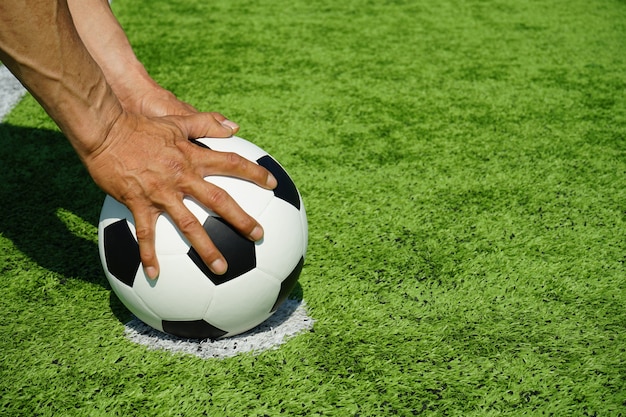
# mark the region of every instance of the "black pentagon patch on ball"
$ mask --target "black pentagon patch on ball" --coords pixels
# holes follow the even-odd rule
[[[275,196],[287,202],[300,211],[300,198],[296,187],[294,183],[287,173],[278,162],[268,155],[267,155],[257,160],[257,163],[267,169],[277,179],[278,185],[273,191]]]
[[[162,320],[162,327],[165,332],[182,338],[199,339],[217,339],[227,334],[227,332],[214,326],[203,320],[183,321],[174,321]]]
[[[132,287],[140,262],[139,246],[128,225],[127,221],[123,219],[104,227],[104,248],[106,265],[109,272],[119,280],[128,286]]]
[[[297,282],[303,268],[304,262],[304,256],[300,260],[292,272],[282,281],[280,290],[277,298],[270,312],[275,312],[278,308],[285,300],[293,290]]]
[[[228,268],[225,274],[221,275],[214,274],[202,260],[196,250],[192,246],[187,254],[198,267],[215,285],[219,285],[229,281],[255,268],[256,262],[255,243],[239,234],[234,228],[221,218],[209,216],[203,226],[207,232],[212,241],[225,258],[228,264]]]

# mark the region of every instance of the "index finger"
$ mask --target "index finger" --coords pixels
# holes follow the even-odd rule
[[[194,165],[198,167],[198,174],[204,177],[212,175],[219,175],[235,177],[249,181],[267,189],[274,189],[278,184],[276,178],[265,168],[249,160],[234,152],[226,152],[216,151],[199,141],[195,140],[190,140],[191,144],[197,145],[195,150],[189,150],[194,160]],[[209,150],[212,152],[208,153],[204,150]],[[230,140],[226,138],[220,140]]]
[[[191,245],[210,270],[217,275],[223,275],[227,270],[228,266],[224,257],[212,241],[203,226],[193,213],[180,200],[166,207],[166,211],[171,219],[180,231],[189,241]]]

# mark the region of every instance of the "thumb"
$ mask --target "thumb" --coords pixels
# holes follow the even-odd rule
[[[183,116],[180,121],[182,122],[183,126],[187,133],[189,139],[194,139],[204,137],[214,137],[223,138],[230,137],[239,130],[239,126],[219,113],[197,113],[187,116]]]

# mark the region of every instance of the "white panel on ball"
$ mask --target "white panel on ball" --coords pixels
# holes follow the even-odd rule
[[[275,279],[257,269],[241,276],[234,280],[219,286],[206,313],[207,321],[220,328],[228,329],[230,334],[234,334],[248,330],[264,321],[271,315],[269,311],[276,299],[276,295],[280,288],[280,283]]]
[[[107,214],[106,218],[100,220],[104,222],[99,225],[101,228],[122,219],[127,219],[130,225],[130,227],[133,233],[135,232],[135,227],[133,217],[129,216],[130,212],[126,207],[118,202],[113,198],[111,196],[107,195],[104,201],[103,206],[101,211]]]
[[[261,245],[257,245],[257,263],[260,269],[272,276],[285,277],[291,272],[300,259],[304,252],[302,234],[300,212],[296,210],[289,204],[279,199],[274,199],[258,220],[265,228],[265,235]],[[284,260],[291,260],[289,263]]]
[[[148,325],[158,330],[162,330],[161,319],[153,312],[150,309],[133,289],[125,285],[118,281],[111,280],[110,283],[114,291],[120,300],[131,312],[133,314],[139,318]]]
[[[301,226],[303,243],[303,254],[306,254],[308,247],[308,222],[306,212],[304,205],[302,205],[300,211]]]
[[[157,236],[167,236],[168,238],[155,240],[155,251],[159,254],[159,258],[163,255],[169,255],[184,254],[188,251],[189,247],[187,240],[174,225],[167,214],[161,214],[157,220],[155,232]]]
[[[166,320],[193,320],[203,316],[213,295],[215,287],[209,279],[198,271],[197,267],[187,256],[175,255],[165,255],[159,257],[161,271],[159,279],[151,280],[144,274],[143,269],[139,271],[133,287],[136,292],[155,314]],[[184,303],[179,302],[184,299]]]
[[[247,214],[256,219],[265,209],[274,196],[272,191],[260,187],[253,183],[229,177],[221,176],[208,176],[205,180],[225,190],[228,190],[228,193]]]

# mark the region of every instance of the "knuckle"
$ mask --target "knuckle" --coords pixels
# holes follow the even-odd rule
[[[179,160],[169,159],[171,160],[166,161],[165,164],[168,173],[174,178],[179,178],[186,172],[187,166],[186,164]],[[153,187],[157,187],[157,184],[154,184]]]
[[[239,221],[239,227],[242,232],[246,234],[250,234],[254,229],[257,225],[257,223],[254,219],[249,216],[243,216]]]
[[[156,255],[155,251],[150,249],[144,248],[143,247],[140,251],[140,257],[141,263],[145,266],[150,265],[154,265],[156,261]]]
[[[201,241],[196,241],[193,245],[204,262],[209,266],[214,261],[221,258],[221,254],[218,249],[210,239],[208,238]]]
[[[178,219],[177,223],[180,230],[183,234],[189,234],[200,224],[196,217],[191,214],[182,216]]]
[[[204,250],[202,258],[206,262],[208,266],[209,265],[214,261],[220,258],[220,253],[214,245],[208,245]]]
[[[136,229],[136,235],[138,242],[144,242],[149,241],[152,237],[153,236],[152,231],[149,227],[145,226],[138,226]]]
[[[246,160],[241,156],[235,153],[231,152],[227,153],[226,154],[226,162],[229,168],[233,169],[244,168],[245,166]]]
[[[139,246],[139,255],[141,262],[144,266],[147,265],[152,265],[156,264],[157,257],[153,238],[154,235],[151,229],[147,227],[140,227],[136,229],[136,235]]]
[[[208,194],[207,199],[208,197],[209,206],[212,208],[216,208],[224,205],[228,203],[230,198],[226,191],[218,187],[213,187]]]

